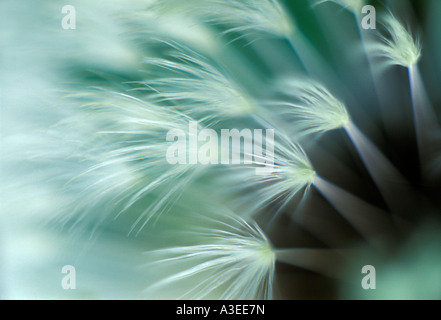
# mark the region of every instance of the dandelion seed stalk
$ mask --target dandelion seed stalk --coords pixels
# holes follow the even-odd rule
[[[392,211],[397,214],[404,212],[410,208],[415,207],[418,202],[410,185],[404,177],[396,168],[371,141],[351,122],[344,127],[348,135],[354,144],[371,176],[379,189],[384,199]]]
[[[341,279],[342,275],[340,269],[342,267],[353,252],[349,250],[316,249],[302,248],[295,248],[293,249],[280,249],[276,250],[276,257],[277,261],[319,273],[335,279]],[[332,265],[332,268],[328,267]]]
[[[314,77],[312,78],[322,79],[323,82],[331,83],[335,83],[336,79],[334,70],[332,70],[319,53],[317,49],[313,47],[309,40],[299,31],[292,35],[286,38],[289,44],[292,49],[298,56],[303,67],[309,76]]]
[[[414,118],[414,122],[417,140],[422,173],[426,176],[429,173],[424,171],[428,167],[434,156],[436,151],[434,149],[434,142],[436,134],[440,133],[441,129],[437,121],[437,117],[433,110],[425,89],[419,69],[417,65],[414,65],[408,68],[410,86]]]
[[[373,245],[378,248],[384,247],[386,238],[395,232],[393,222],[388,213],[376,207],[353,195],[333,184],[318,176],[314,179],[314,185],[316,188],[359,233]]]

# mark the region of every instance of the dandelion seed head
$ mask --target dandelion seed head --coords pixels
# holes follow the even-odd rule
[[[404,67],[410,67],[416,64],[419,60],[421,56],[421,46],[418,40],[413,38],[410,32],[406,29],[404,25],[391,14],[384,19],[384,23],[390,36],[390,39],[384,36],[381,39],[381,43],[374,44],[373,49],[387,58],[392,65],[400,65]]]
[[[289,79],[281,83],[282,92],[288,96],[296,100],[295,102],[277,103],[277,105],[287,106],[287,109],[281,113],[295,118],[295,131],[302,135],[314,133],[319,133],[344,127],[349,123],[350,117],[344,104],[340,101],[322,85],[316,82],[305,80],[305,81]]]

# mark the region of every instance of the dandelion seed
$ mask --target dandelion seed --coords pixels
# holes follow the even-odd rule
[[[246,36],[255,34],[256,32],[269,34],[284,38],[289,37],[294,33],[295,29],[293,21],[286,13],[284,9],[277,0],[234,0],[230,1],[218,0],[204,0],[199,10],[203,16],[211,17],[208,21],[233,26],[225,32],[229,33],[233,32],[241,33]]]
[[[345,105],[336,98],[322,85],[316,82],[306,80],[305,81],[289,79],[281,82],[281,91],[288,96],[293,98],[299,102],[294,103],[290,102],[278,102],[273,104],[280,106],[287,106],[288,110],[280,112],[283,118],[288,121],[292,121],[294,132],[300,135],[306,135],[314,133],[320,133],[344,127],[349,123],[350,117],[346,109]]]
[[[303,189],[307,192],[311,186],[315,187],[343,217],[351,223],[357,231],[369,241],[376,245],[383,243],[380,238],[392,228],[386,214],[381,210],[328,182],[317,174],[301,146],[294,144],[286,135],[281,135],[282,131],[278,130],[279,138],[273,152],[259,157],[254,161],[254,165],[262,165],[269,162],[268,158],[274,159],[274,168],[265,176],[253,175],[245,170],[234,174],[242,183],[241,187],[250,188],[256,188],[252,196],[247,197],[243,206],[247,211],[240,209],[250,215],[264,208],[268,209],[269,205],[274,204],[277,209],[270,219],[270,224],[274,221],[293,197]],[[357,214],[354,214],[353,208],[357,208]],[[384,226],[378,231],[378,224]],[[257,198],[250,201],[249,197]]]
[[[278,208],[278,212],[274,215],[273,219],[277,217],[278,213],[286,206],[295,195],[303,189],[308,190],[310,186],[313,182],[316,174],[306,154],[300,145],[294,143],[279,130],[276,141],[273,147],[268,147],[268,141],[266,141],[266,154],[253,154],[254,162],[250,165],[242,165],[237,168],[238,172],[234,171],[234,178],[238,180],[237,186],[247,189],[253,190],[251,200],[248,197],[243,199],[244,205],[240,208],[245,215],[251,215],[273,204],[277,204]],[[268,170],[267,174],[259,175],[255,174],[256,166],[261,167],[266,167],[269,163],[273,163],[273,167]]]
[[[422,48],[419,40],[414,38],[410,32],[391,14],[385,18],[384,24],[391,38],[381,37],[382,43],[373,44],[373,49],[378,52],[387,59],[389,65],[399,65],[407,68],[408,70],[414,120],[420,161],[424,166],[431,161],[430,157],[433,157],[432,144],[434,143],[433,132],[439,132],[440,128],[436,118],[433,108],[427,95],[421,75],[418,66],[418,61],[420,60]],[[427,174],[422,167],[423,175]]]
[[[379,53],[380,55],[385,57],[390,65],[398,65],[409,68],[417,63],[421,56],[421,46],[417,38],[416,41],[405,27],[404,27],[402,23],[395,18],[391,13],[383,20],[390,37],[390,39],[384,36],[380,38],[382,42],[372,45],[372,50]]]
[[[142,1],[129,12],[121,15],[123,22],[130,25],[130,31],[127,36],[135,38],[137,42],[143,43],[148,39],[172,39],[199,49],[212,55],[216,55],[221,45],[212,31],[200,20],[186,12],[188,2],[168,0],[155,0],[151,1]],[[123,1],[122,5],[127,7],[127,3]]]
[[[256,103],[249,97],[245,91],[226,71],[219,67],[213,65],[202,56],[188,48],[174,44],[168,43],[176,50],[171,55],[171,59],[153,58],[149,58],[145,60],[148,64],[159,67],[163,71],[169,71],[170,75],[159,78],[155,80],[149,80],[141,83],[156,91],[149,97],[159,103],[166,102],[176,106],[178,110],[199,120],[210,120],[242,115],[248,115],[257,108]]]
[[[214,226],[209,228],[203,227],[192,234],[200,238],[203,244],[175,247],[146,252],[154,262],[148,264],[148,268],[158,267],[163,269],[174,265],[177,271],[173,274],[165,277],[145,289],[147,294],[157,298],[161,296],[161,290],[171,286],[178,289],[174,293],[179,292],[180,296],[173,298],[184,299],[196,299],[213,298],[229,300],[234,299],[271,299],[275,264],[275,255],[269,241],[256,223],[249,223],[238,216],[226,213],[226,215],[213,218]],[[184,270],[179,266],[187,266]]]

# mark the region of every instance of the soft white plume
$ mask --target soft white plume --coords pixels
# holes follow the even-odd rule
[[[275,255],[269,241],[255,222],[249,223],[233,213],[226,211],[219,215],[199,217],[206,225],[194,229],[190,234],[193,238],[198,239],[198,244],[190,245],[185,245],[146,252],[148,258],[152,261],[146,265],[149,269],[156,268],[163,270],[171,269],[170,274],[166,275],[148,287],[145,292],[149,297],[157,299],[165,298],[190,299],[268,299],[272,298],[272,291],[275,263]]]
[[[305,135],[313,133],[320,133],[335,129],[341,128],[348,124],[350,117],[344,104],[339,100],[326,88],[321,84],[317,82],[309,80],[293,79],[288,79],[279,83],[281,91],[288,97],[289,101],[283,102],[275,102],[274,107],[284,107],[285,109],[279,112],[285,120],[289,122],[295,132],[300,135]]]
[[[256,104],[248,95],[244,89],[221,67],[214,64],[201,55],[186,47],[171,42],[167,43],[172,49],[168,59],[162,58],[146,58],[145,62],[152,66],[160,67],[161,75],[157,78],[142,82],[146,87],[154,90],[149,97],[159,103],[166,103],[191,116],[198,120],[213,119],[243,115],[248,115],[255,110]]]
[[[231,27],[226,32],[242,33],[242,36],[247,36],[259,33],[264,33],[283,38],[292,36],[296,28],[293,19],[289,17],[280,3],[276,0],[204,0],[198,10],[204,17],[209,16],[208,21],[219,24],[223,24]]]
[[[383,22],[390,37],[382,36],[380,42],[371,45],[373,51],[386,58],[389,65],[400,65],[406,67],[410,67],[418,63],[421,56],[421,51],[422,49],[418,39],[413,36],[398,19],[396,19],[394,15],[390,14],[385,17]]]

